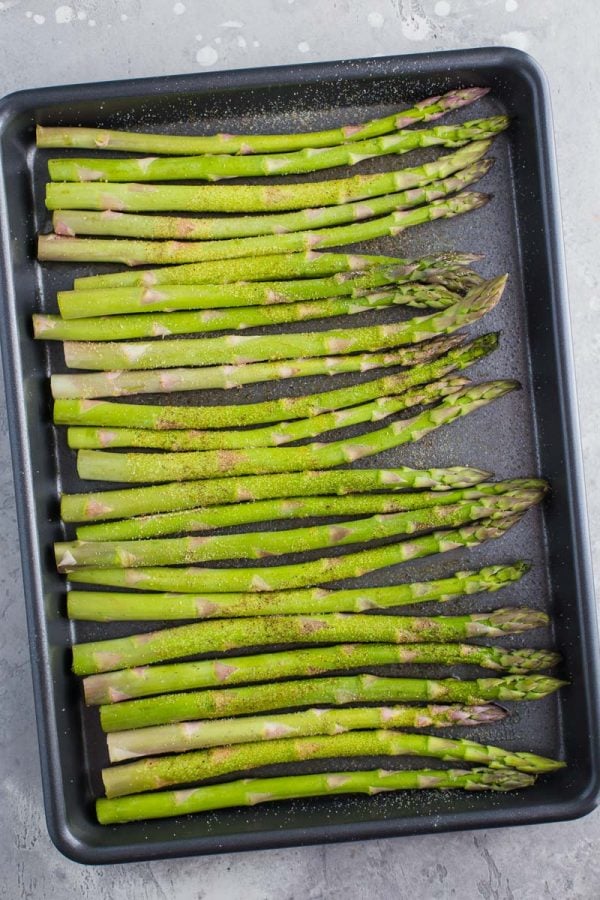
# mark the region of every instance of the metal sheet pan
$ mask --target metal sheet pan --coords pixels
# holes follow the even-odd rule
[[[102,863],[565,819],[583,815],[595,806],[599,788],[597,642],[554,157],[551,112],[544,78],[534,61],[516,50],[487,49],[61,87],[13,94],[0,102],[0,166],[2,346],[24,573],[26,603],[47,821],[51,837],[63,853],[83,863]],[[501,540],[469,552],[459,551],[379,573],[370,583],[433,577],[463,568],[527,557],[535,566],[526,579],[496,595],[477,598],[479,608],[522,602],[548,610],[553,617],[553,632],[535,637],[539,645],[554,643],[564,655],[564,673],[573,683],[556,697],[515,707],[506,723],[472,734],[478,739],[563,757],[569,766],[524,792],[502,795],[426,792],[299,801],[178,819],[105,828],[95,822],[92,799],[100,792],[99,770],[106,762],[105,743],[94,711],[84,709],[78,682],[70,672],[70,642],[123,633],[127,626],[68,622],[65,617],[65,585],[54,569],[50,545],[66,533],[57,513],[59,490],[82,490],[64,434],[53,427],[47,375],[63,368],[60,348],[31,340],[31,312],[55,310],[55,290],[70,287],[74,275],[89,274],[113,267],[39,265],[35,259],[35,233],[50,226],[42,198],[48,152],[35,150],[34,124],[75,124],[188,132],[305,130],[386,114],[408,101],[469,84],[490,85],[493,94],[477,105],[477,117],[503,110],[513,117],[512,128],[493,145],[497,163],[481,187],[495,194],[494,202],[475,214],[422,227],[400,237],[370,243],[368,251],[410,256],[435,249],[483,250],[482,274],[510,273],[510,287],[501,305],[474,330],[501,329],[501,349],[475,369],[480,377],[519,377],[524,389],[409,448],[380,455],[376,463],[425,465],[471,464],[492,469],[499,478],[542,473],[552,482],[552,497]],[[320,383],[314,379],[244,388],[245,400],[302,392]],[[456,602],[458,612],[474,607],[472,598]],[[376,170],[387,163],[369,161],[361,171]],[[216,392],[201,402],[223,402]],[[193,393],[180,402],[200,402]]]

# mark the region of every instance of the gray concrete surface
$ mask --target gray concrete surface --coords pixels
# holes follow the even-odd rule
[[[595,556],[600,552],[600,482],[595,465],[600,451],[600,407],[598,401],[600,322],[598,271],[600,207],[599,180],[585,178],[584,160],[594,163],[600,141],[596,91],[600,74],[598,47],[600,8],[594,0],[565,4],[559,0],[256,0],[223,0],[219,2],[155,0],[72,0],[69,5],[41,0],[3,0],[0,4],[0,95],[17,89],[51,84],[394,53],[505,44],[528,50],[543,64],[552,85],[591,524]],[[573,823],[299,849],[104,868],[84,868],[65,860],[50,844],[43,819],[5,412],[0,408],[0,896],[4,898],[80,898],[199,900],[227,900],[243,896],[247,900],[324,900],[328,898],[387,900],[394,898],[517,900],[599,898],[600,814]]]

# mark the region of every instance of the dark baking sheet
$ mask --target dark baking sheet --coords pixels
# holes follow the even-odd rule
[[[14,94],[0,103],[1,229],[4,264],[2,275],[2,339],[46,812],[51,837],[62,852],[81,862],[98,863],[555,820],[582,816],[595,806],[599,787],[598,740],[597,642],[586,522],[549,103],[544,79],[534,61],[516,50],[488,49],[53,88]],[[52,426],[48,374],[63,368],[60,347],[31,340],[30,316],[33,311],[55,311],[55,290],[71,287],[73,276],[115,268],[36,263],[34,234],[50,225],[42,199],[48,153],[35,150],[34,123],[95,125],[187,132],[308,130],[385,114],[415,99],[469,84],[490,85],[492,96],[452,117],[466,119],[506,111],[514,118],[510,132],[496,141],[492,151],[498,162],[480,187],[495,194],[494,202],[476,213],[361,246],[364,251],[408,256],[445,248],[486,252],[479,271],[487,275],[510,272],[510,285],[500,306],[471,332],[502,330],[501,350],[472,370],[477,378],[518,377],[524,389],[409,447],[383,454],[363,465],[448,465],[462,463],[488,468],[499,478],[542,473],[552,482],[552,497],[502,539],[467,553],[459,551],[376,573],[368,581],[373,584],[442,576],[458,569],[526,558],[534,563],[533,571],[521,582],[497,594],[457,601],[454,611],[525,603],[551,612],[553,631],[506,640],[505,644],[555,645],[564,655],[563,673],[574,685],[538,703],[512,704],[510,719],[496,727],[459,731],[462,736],[564,758],[569,766],[526,791],[507,795],[426,792],[305,800],[111,828],[96,824],[92,799],[100,793],[99,770],[107,761],[96,712],[84,709],[78,682],[70,673],[70,642],[138,630],[144,626],[73,624],[65,619],[65,581],[55,573],[50,545],[65,534],[58,515],[57,493],[83,489],[62,432]],[[314,378],[242,389],[237,402],[334,386],[331,381]],[[367,162],[360,171],[415,164],[411,157]],[[228,402],[217,391],[207,395],[185,394],[179,402]],[[411,761],[369,760],[368,765],[403,766]],[[297,771],[319,770],[323,762],[296,766]],[[373,313],[351,319],[360,325],[375,317]],[[388,311],[376,314],[379,320],[401,315]],[[351,382],[352,376],[336,376],[336,385]],[[353,760],[346,765],[359,769],[365,761]],[[451,611],[428,604],[427,612]]]

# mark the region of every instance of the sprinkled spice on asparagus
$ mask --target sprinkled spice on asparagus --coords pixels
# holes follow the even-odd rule
[[[405,210],[431,203],[463,189],[484,177],[492,167],[493,159],[479,160],[446,177],[433,181],[427,178],[425,184],[408,190],[395,191],[365,200],[331,206],[313,207],[290,213],[235,217],[231,216],[204,219],[188,216],[174,216],[146,215],[112,211],[108,212],[80,211],[65,208],[56,210],[52,216],[55,234],[71,236],[80,235],[113,236],[157,240],[220,240],[242,238],[268,234],[275,235],[334,227],[390,214],[397,210]],[[482,155],[480,145],[476,155]]]
[[[364,612],[371,609],[383,609],[434,601],[449,602],[462,596],[471,596],[480,592],[494,592],[522,578],[530,568],[526,563],[520,561],[510,565],[494,565],[475,571],[457,572],[449,577],[432,581],[397,584],[383,587],[370,587],[336,590],[316,588],[259,593],[203,594],[136,593],[72,590],[67,593],[67,610],[70,618],[95,621],[174,620],[238,617],[266,615],[327,613],[336,612]]]
[[[420,122],[436,120],[451,111],[473,103],[488,93],[489,88],[467,87],[419,101],[411,107],[364,123],[348,125],[315,132],[282,134],[215,134],[207,136],[186,136],[131,132],[99,128],[77,127],[50,127],[38,125],[36,131],[36,146],[43,148],[80,148],[175,155],[268,153],[294,150],[306,147],[327,147],[359,141],[402,129]]]
[[[437,253],[418,259],[404,259],[379,255],[353,254],[309,251],[303,252],[249,257],[180,265],[170,265],[156,269],[125,271],[115,273],[80,277],[74,280],[74,289],[97,289],[138,286],[149,287],[159,284],[186,284],[227,283],[243,281],[260,281],[329,276],[337,273],[365,271],[375,266],[392,265],[405,268],[407,277],[413,276],[414,280],[427,281],[430,277],[435,278],[435,269],[451,270],[463,269],[482,257],[475,254],[452,252]],[[243,190],[243,186],[235,186],[236,193]],[[57,184],[48,187],[71,187]],[[222,191],[222,187],[208,189]]]
[[[118,453],[84,449],[78,452],[77,466],[80,477],[84,479],[136,483],[166,482],[176,480],[287,472],[332,468],[352,462],[404,444],[416,441],[440,427],[474,411],[517,388],[519,383],[504,380],[471,385],[451,394],[436,405],[411,418],[399,420],[384,428],[344,440],[295,447],[255,448],[226,451],[212,450],[181,453]]]
[[[161,665],[157,664],[91,675],[83,679],[86,704],[94,705],[119,702],[134,698],[191,689],[275,680],[279,678],[314,676],[339,671],[376,666],[409,664],[472,665],[513,674],[522,674],[555,666],[560,660],[559,655],[550,651],[524,648],[509,650],[495,647],[457,643],[418,643],[399,644],[346,644],[255,655]],[[221,743],[230,743],[225,734]]]
[[[511,769],[444,770],[434,769],[395,771],[374,770],[342,772],[335,770],[325,774],[291,775],[258,779],[246,779],[227,783],[176,791],[164,791],[113,799],[101,798],[96,801],[96,812],[99,822],[106,825],[145,819],[164,818],[240,806],[253,806],[260,803],[297,798],[362,793],[371,795],[384,791],[424,789],[435,790],[463,789],[471,791],[484,790],[501,791],[518,790],[535,784],[534,776]]]
[[[71,582],[144,590],[169,591],[180,593],[196,594],[203,591],[218,593],[245,592],[265,592],[313,586],[361,576],[378,569],[408,561],[464,547],[474,547],[488,540],[499,538],[522,518],[522,514],[512,514],[492,521],[486,520],[460,528],[435,532],[397,543],[334,557],[323,557],[307,562],[279,566],[242,568],[162,567],[135,569],[78,569],[67,578]]]
[[[452,504],[467,500],[476,500],[487,495],[499,494],[514,488],[546,489],[542,479],[515,479],[510,481],[481,484],[475,487],[444,491],[426,491],[390,494],[349,494],[340,496],[292,497],[281,500],[267,500],[188,509],[177,512],[134,517],[114,522],[84,525],[77,528],[77,539],[85,541],[128,540],[156,537],[172,534],[202,531],[251,523],[324,516],[340,516],[382,513],[391,513]]]
[[[152,341],[148,342],[96,342],[80,343],[68,342],[64,343],[65,361],[69,368],[100,370],[123,369],[127,370],[227,364],[232,365],[296,358],[300,356],[313,357],[392,349],[405,345],[418,344],[443,334],[449,334],[478,320],[495,307],[500,300],[508,277],[501,276],[474,288],[460,301],[444,310],[395,323],[329,331],[278,334],[276,342],[271,335],[265,336],[232,335],[201,339]]]
[[[455,527],[484,518],[502,517],[507,514],[524,511],[539,502],[544,494],[544,489],[513,487],[495,495],[482,496],[475,500],[464,500],[451,504],[377,515],[333,524],[322,524],[276,531],[253,531],[240,534],[212,535],[120,541],[64,541],[55,543],[55,557],[59,571],[72,571],[76,568],[89,566],[98,568],[135,567],[187,564],[224,559],[261,559],[279,555],[343,546],[405,534],[411,535],[426,530]]]
[[[535,674],[478,678],[474,680],[384,677],[367,674],[314,678],[237,687],[174,693],[100,706],[101,727],[107,732],[206,718],[212,719],[319,704],[337,706],[352,703],[370,703],[421,702],[476,704],[498,701],[526,701],[539,700],[553,693],[567,683],[551,676]]]
[[[227,390],[249,384],[270,381],[277,381],[319,375],[331,375],[354,372],[368,372],[374,369],[421,364],[435,359],[447,351],[462,344],[465,338],[459,334],[451,334],[418,344],[381,353],[353,354],[328,357],[304,358],[275,362],[234,365],[165,369],[138,372],[116,371],[77,374],[73,373],[51,375],[51,391],[54,399],[90,399],[111,396],[127,396],[139,394],[197,390]]]
[[[278,738],[340,733],[345,731],[369,728],[422,728],[467,727],[499,722],[507,716],[507,711],[497,704],[463,705],[449,705],[429,704],[425,706],[398,705],[383,707],[360,707],[336,709],[321,708],[289,713],[178,723],[117,732],[106,735],[110,762],[122,762],[133,758],[164,753],[178,753],[190,750]]]
[[[127,265],[189,263],[249,256],[307,251],[342,246],[386,236],[396,237],[406,229],[440,219],[451,218],[482,208],[491,198],[479,192],[463,192],[411,210],[401,210],[381,217],[347,225],[302,232],[211,241],[147,241],[131,239],[114,239],[65,237],[53,234],[38,236],[38,259],[48,261],[81,262],[121,262]]]
[[[256,403],[235,405],[179,406],[116,403],[108,401],[89,402],[84,400],[57,400],[54,405],[54,419],[57,424],[80,425],[106,427],[132,427],[163,431],[177,429],[220,429],[307,418],[405,392],[410,388],[421,385],[426,392],[428,383],[465,368],[494,351],[498,345],[498,334],[490,333],[449,351],[435,360],[412,367],[401,372],[341,388],[299,397],[288,397]],[[226,438],[222,446],[227,449]]]
[[[60,316],[35,314],[32,318],[35,339],[81,341],[107,341],[223,331],[237,331],[262,326],[271,326],[360,313],[397,306],[427,309],[445,309],[459,301],[460,296],[440,285],[410,285],[395,285],[391,290],[384,290],[354,298],[336,297],[304,302],[257,306],[154,313],[150,311],[130,314],[115,314],[65,319]],[[102,291],[87,292],[94,295]],[[175,302],[173,306],[184,305]],[[168,307],[169,303],[159,304]]]
[[[319,616],[279,616],[210,621],[118,638],[74,644],[73,649],[73,671],[80,676],[105,672],[203,653],[214,653],[237,648],[292,643],[324,644],[337,642],[396,643],[434,642],[443,643],[475,637],[492,637],[519,633],[548,624],[548,615],[532,609],[515,607],[484,613],[473,613],[461,616],[416,617],[412,616],[323,614]]]
[[[345,734],[313,736],[309,738],[286,738],[204,750],[141,760],[103,769],[102,776],[107,797],[118,797],[202,780],[240,771],[247,771],[265,765],[311,759],[369,756],[393,756],[430,757],[448,761],[472,762],[502,769],[509,767],[535,775],[563,768],[564,763],[531,753],[513,752],[463,739],[459,740],[380,729],[381,730],[352,731]]]
[[[354,165],[366,159],[393,154],[400,155],[419,148],[437,146],[454,149],[474,141],[486,140],[505,130],[510,122],[506,116],[497,116],[448,126],[434,126],[428,129],[402,130],[379,137],[318,149],[310,148],[279,154],[233,156],[217,155],[159,158],[55,158],[48,161],[49,174],[53,181],[70,182],[108,181],[113,182],[139,182],[195,180],[215,181],[226,178],[251,177],[308,173],[346,165]]]

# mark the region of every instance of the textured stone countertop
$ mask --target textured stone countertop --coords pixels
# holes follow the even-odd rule
[[[585,172],[584,161],[593,162],[600,144],[600,118],[597,113],[597,88],[600,81],[600,5],[588,0],[570,5],[556,0],[225,0],[211,3],[200,0],[72,0],[70,6],[44,0],[3,0],[0,4],[0,95],[24,88],[64,83],[491,45],[510,45],[530,52],[544,67],[552,88],[582,426],[594,553],[600,554],[600,480],[594,465],[600,456],[600,406],[598,402],[600,327],[598,260],[600,256],[600,181]],[[511,900],[599,898],[600,814],[564,824],[440,835],[100,868],[78,866],[62,857],[50,843],[44,822],[35,731],[6,418],[3,400],[0,409],[0,586],[0,898],[142,900],[235,900],[320,900],[342,897],[348,900],[391,900],[397,898]]]

